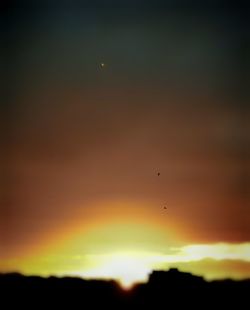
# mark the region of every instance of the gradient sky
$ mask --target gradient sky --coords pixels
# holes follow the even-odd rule
[[[121,255],[132,257],[132,262],[147,260],[147,267],[164,267],[176,263],[183,269],[215,278],[220,276],[243,277],[250,276],[249,147],[250,143],[249,108],[249,24],[241,6],[225,1],[174,1],[73,1],[14,1],[4,5],[1,27],[6,30],[4,38],[3,78],[6,91],[1,104],[4,112],[2,120],[4,136],[1,157],[4,163],[3,168],[0,227],[1,237],[1,270],[43,274],[89,271],[93,261],[104,260]],[[201,246],[198,251],[185,252],[193,245]],[[103,276],[98,265],[92,275]],[[112,272],[105,275],[116,276],[113,263]]]

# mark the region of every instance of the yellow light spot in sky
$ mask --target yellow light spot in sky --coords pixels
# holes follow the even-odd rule
[[[118,254],[109,255],[98,257],[99,256],[93,257],[94,260],[99,261],[99,266],[93,269],[80,273],[78,274],[87,278],[94,278],[115,279],[120,283],[122,287],[127,289],[132,287],[134,283],[141,282],[146,282],[149,274],[151,270],[149,263],[144,255],[140,253],[116,253]]]

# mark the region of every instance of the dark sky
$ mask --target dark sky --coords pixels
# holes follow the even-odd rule
[[[56,234],[71,223],[74,218],[84,215],[92,204],[104,205],[111,201],[146,204],[145,208],[157,213],[165,202],[170,206],[170,217],[177,226],[181,226],[190,242],[241,242],[250,240],[249,182],[249,23],[244,6],[238,1],[131,1],[3,1],[1,27],[4,31],[1,62],[4,94],[1,104],[3,113],[2,123],[3,129],[2,151],[3,167],[1,213],[1,232],[4,236],[3,251],[9,257],[32,246],[48,234]],[[162,172],[160,180],[154,180],[158,171]],[[121,218],[126,210],[120,210]]]

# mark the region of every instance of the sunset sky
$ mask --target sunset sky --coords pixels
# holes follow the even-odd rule
[[[31,1],[16,1],[4,6],[4,14],[1,19],[1,27],[6,30],[4,56],[1,61],[4,69],[5,95],[1,104],[4,112],[1,123],[4,131],[1,155],[3,165],[1,182],[0,251],[0,272],[19,271],[25,274],[58,275],[72,274],[87,277],[116,278],[125,285],[144,280],[152,269],[167,269],[172,266],[204,276],[208,279],[231,277],[237,279],[250,277],[250,166],[249,84],[249,22],[239,6],[220,1],[162,1],[158,0],[90,1]]]

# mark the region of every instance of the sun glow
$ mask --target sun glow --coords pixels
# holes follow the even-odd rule
[[[185,270],[186,266],[199,261],[210,259],[218,261],[235,261],[239,260],[244,261],[250,261],[250,243],[245,243],[236,245],[223,243],[210,245],[203,244],[197,245],[190,245],[179,248],[168,249],[173,252],[170,254],[166,254],[154,252],[123,252],[106,254],[88,255],[86,256],[87,260],[92,262],[93,267],[77,274],[78,275],[85,278],[114,279],[120,283],[122,287],[127,289],[132,287],[136,283],[146,282],[150,273],[154,270],[161,269],[165,270],[171,267],[176,267]],[[211,279],[210,272],[200,273],[199,274]],[[215,278],[214,273],[212,278]]]
[[[147,282],[148,277],[152,270],[167,270],[172,267],[177,268],[182,271],[187,271],[204,276],[208,279],[231,277],[239,279],[250,275],[250,243],[235,243],[190,244],[181,238],[182,234],[178,234],[179,229],[174,228],[174,221],[163,222],[145,209],[132,204],[110,204],[106,207],[102,206],[102,214],[96,211],[97,207],[90,208],[91,212],[87,216],[86,222],[82,221],[82,217],[73,222],[58,238],[50,239],[39,253],[35,247],[29,256],[10,259],[0,262],[0,269],[6,272],[16,270],[28,275],[33,274],[46,276],[55,275],[63,276],[70,275],[91,279],[113,279],[120,283],[122,287],[128,289],[138,282]]]
[[[118,253],[110,255],[106,255],[99,257],[91,257],[95,260],[100,262],[97,267],[85,272],[81,272],[81,276],[88,278],[93,278],[114,279],[118,281],[123,288],[128,289],[132,287],[135,283],[140,282],[146,282],[151,269],[149,258],[147,254],[141,253]]]

